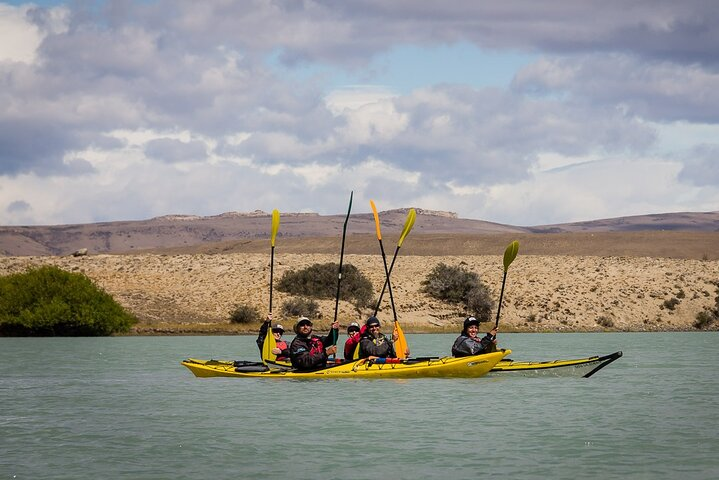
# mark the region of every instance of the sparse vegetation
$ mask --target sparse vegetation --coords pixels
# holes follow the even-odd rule
[[[296,271],[290,271],[284,274],[276,286],[278,290],[294,295],[321,299],[326,298],[335,298],[337,291],[337,282],[339,265],[335,263],[327,263],[323,264],[314,264],[302,270]],[[340,295],[340,299],[352,302],[358,309],[372,306],[373,290],[371,282],[352,264],[344,264],[343,268]]]
[[[614,321],[610,318],[606,316],[600,316],[596,319],[596,323],[605,328],[613,328],[614,326]]]
[[[675,310],[676,305],[677,305],[681,302],[676,297],[672,297],[672,298],[663,302],[662,306],[667,309],[671,311]]]
[[[706,329],[715,325],[715,324],[719,324],[719,281],[714,282],[717,287],[717,294],[718,294],[715,298],[715,302],[714,306],[700,312],[696,315],[696,319],[693,324],[694,327],[698,329]]]
[[[317,302],[309,298],[303,297],[293,297],[282,304],[282,313],[287,317],[296,317],[305,316],[311,319],[315,318],[319,318],[320,314],[319,310],[319,306]]]
[[[494,307],[494,302],[491,297],[488,288],[482,283],[478,274],[470,271],[464,266],[450,266],[444,263],[440,263],[435,266],[422,283],[423,287],[422,291],[437,299],[452,303],[462,304],[468,313],[474,316],[481,322],[489,321]]]
[[[261,315],[257,308],[253,306],[245,304],[238,304],[230,314],[230,322],[238,324],[251,324],[256,323],[261,321],[262,319]]]
[[[68,272],[54,266],[44,266],[21,273],[0,277],[0,335],[23,336],[99,336],[128,331],[137,319],[116,302],[110,295],[98,287],[85,274]]]

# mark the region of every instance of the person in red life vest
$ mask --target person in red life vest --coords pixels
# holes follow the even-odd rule
[[[339,323],[335,321],[332,324],[330,333],[327,336],[321,337],[312,334],[313,323],[306,317],[301,317],[294,327],[296,336],[291,343],[289,350],[289,354],[292,365],[297,371],[310,371],[326,367],[329,355],[335,355],[337,350],[336,341],[339,335]]]
[[[359,357],[374,360],[378,358],[396,358],[397,356],[395,352],[393,342],[380,332],[380,321],[374,316],[370,316],[364,325],[365,331],[361,336],[359,347]],[[398,335],[394,331],[392,338],[393,341],[397,341]]]
[[[496,342],[497,328],[495,327],[482,338],[478,338],[479,322],[475,317],[468,317],[464,322],[463,329],[460,335],[455,341],[452,347],[452,355],[456,357],[461,357],[491,352],[496,351]]]
[[[276,342],[276,346],[272,351],[273,354],[277,355],[277,361],[286,361],[289,357],[289,347],[286,341],[282,340],[282,336],[285,330],[281,324],[277,323],[272,326],[271,330]],[[262,353],[264,341],[272,320],[272,314],[268,314],[266,321],[261,326],[256,343]]]
[[[362,334],[366,331],[366,327],[364,325],[361,330],[359,324],[356,322],[352,322],[348,327],[347,332],[348,338],[345,343],[344,350],[344,357],[346,361],[352,361],[354,358],[354,354],[359,344],[360,339]]]

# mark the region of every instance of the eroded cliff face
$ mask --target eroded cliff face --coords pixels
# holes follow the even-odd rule
[[[719,261],[687,260],[640,257],[547,256],[519,255],[509,270],[500,325],[506,331],[594,331],[611,330],[636,331],[692,330],[696,314],[714,304],[719,276]],[[33,265],[52,264],[67,270],[83,272],[139,318],[136,333],[183,333],[256,331],[257,325],[240,327],[228,324],[230,311],[239,303],[255,305],[262,313],[266,312],[269,299],[269,254],[168,255],[92,255],[77,257],[0,257],[0,275],[22,271]],[[502,278],[502,260],[500,256],[401,256],[392,274],[393,291],[399,319],[407,331],[455,330],[465,313],[455,306],[433,300],[422,292],[422,280],[439,261],[455,266],[463,262],[467,268],[478,273],[497,300]],[[337,262],[337,254],[276,254],[275,259],[275,281],[286,271],[301,269],[314,263]],[[344,261],[356,265],[372,282],[377,293],[385,279],[381,255],[346,255]],[[342,324],[365,320],[370,311],[357,311],[350,303],[340,302],[339,318]],[[334,300],[321,300],[318,328],[324,328],[334,316]],[[289,297],[275,288],[273,294],[275,317],[280,317],[281,305]],[[392,318],[389,297],[385,295],[380,318],[389,322]],[[291,325],[295,319],[280,319]]]

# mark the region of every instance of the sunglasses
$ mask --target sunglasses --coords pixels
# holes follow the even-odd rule
[[[379,329],[380,327],[380,325],[371,325],[373,326],[369,326],[368,328],[373,329]]]

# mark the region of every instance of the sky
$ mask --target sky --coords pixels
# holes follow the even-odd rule
[[[535,1],[469,2],[465,0],[232,1],[154,0],[0,2],[0,225],[47,225],[145,219],[169,214],[212,215],[233,211],[344,213],[353,190],[353,213],[368,213],[371,198],[380,210],[409,207],[456,212],[460,217],[527,226],[656,213],[719,210],[719,2],[660,0]]]

